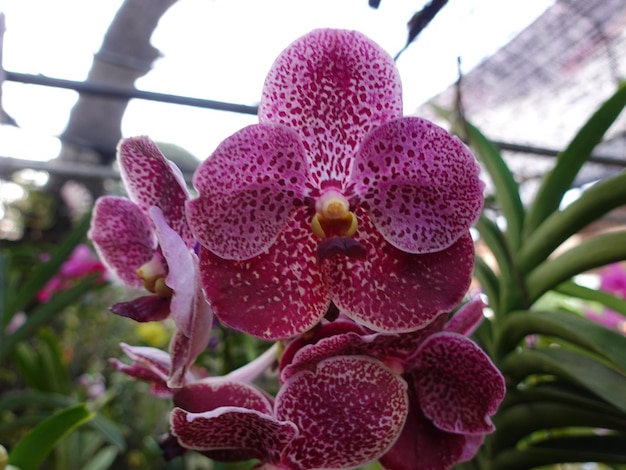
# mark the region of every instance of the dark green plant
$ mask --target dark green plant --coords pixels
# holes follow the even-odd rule
[[[561,207],[562,199],[594,148],[626,105],[626,84],[622,84],[588,121],[558,158],[554,169],[544,177],[534,201],[527,208],[522,205],[518,185],[497,148],[472,124],[465,122],[461,128],[493,182],[496,213],[505,220],[505,224],[498,223],[485,212],[477,225],[481,241],[487,244],[497,263],[491,266],[485,259],[477,259],[475,274],[488,298],[493,315],[476,333],[477,338],[507,379],[507,396],[494,419],[497,431],[488,437],[476,459],[462,468],[505,470],[526,469],[571,462],[600,462],[613,465],[626,464],[626,337],[569,311],[539,308],[538,302],[545,294],[556,291],[569,296],[601,303],[626,315],[626,301],[579,285],[574,280],[576,275],[626,258],[626,231],[621,230],[586,238],[575,246],[558,250],[566,240],[613,209],[626,204],[626,173],[622,172],[595,184],[567,207]]]

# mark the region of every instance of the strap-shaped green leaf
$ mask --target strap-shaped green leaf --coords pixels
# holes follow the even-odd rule
[[[93,418],[94,414],[88,410],[86,404],[80,404],[64,410],[50,417],[39,424],[20,440],[11,451],[9,457],[9,463],[17,467],[21,470],[37,470],[46,457],[63,437],[79,426],[87,422]]]
[[[626,372],[626,337],[615,331],[606,328],[574,313],[559,311],[520,311],[512,314],[503,320],[498,338],[498,353],[502,355],[514,350],[526,336],[539,334],[561,339],[600,356]]]
[[[552,437],[522,449],[513,449],[502,452],[494,460],[492,470],[523,470],[561,463],[580,463],[587,462],[618,463],[626,463],[626,435],[608,435],[604,436],[590,435],[582,436]]]
[[[626,204],[626,171],[616,175],[596,184],[587,190],[575,201],[563,210],[554,212],[549,216],[528,236],[516,257],[516,263],[520,272],[527,273],[547,258],[558,247],[571,236],[590,223],[600,218],[613,209]]]
[[[499,284],[497,276],[491,268],[486,264],[484,260],[480,258],[476,258],[474,268],[474,274],[484,292],[487,296],[491,307],[495,310],[499,302]]]
[[[500,370],[511,381],[518,382],[531,375],[550,375],[582,387],[616,407],[623,414],[622,418],[626,427],[626,379],[625,375],[590,357],[578,352],[562,349],[542,349],[517,351],[510,354],[499,364]]]
[[[40,305],[32,311],[27,320],[23,325],[0,343],[0,361],[10,353],[19,342],[29,337],[41,326],[45,324],[65,307],[80,298],[83,294],[101,284],[96,281],[99,275],[92,275],[82,280],[67,290],[55,294],[49,302]]]
[[[565,282],[557,287],[555,290],[560,293],[565,295],[599,303],[613,310],[623,314],[625,316],[624,320],[626,321],[626,300],[622,299],[603,291],[582,286],[572,282]]]
[[[528,298],[532,303],[547,291],[570,279],[574,275],[618,261],[626,259],[626,230],[599,235],[584,241],[553,258],[544,261],[526,276],[526,283]]]
[[[567,147],[558,157],[556,165],[550,173],[545,177],[532,205],[528,210],[526,216],[523,235],[526,240],[549,215],[557,210],[565,193],[571,186],[580,169],[608,129],[617,118],[626,104],[626,81],[618,87],[617,92],[606,101],[599,108],[583,126]]]
[[[509,408],[497,414],[493,419],[497,431],[488,441],[495,456],[507,449],[515,448],[519,441],[538,431],[572,427],[598,428],[615,430],[626,433],[626,421],[623,416],[612,414],[602,413],[570,404],[550,402],[538,402],[525,403]]]
[[[63,241],[56,249],[48,262],[40,264],[35,272],[26,282],[23,286],[20,286],[19,292],[13,294],[7,299],[6,306],[6,311],[3,320],[6,324],[15,312],[25,309],[28,304],[45,285],[49,279],[53,277],[58,271],[60,267],[68,258],[74,249],[85,237],[90,225],[90,214],[87,214],[80,223]],[[0,325],[0,332],[4,327],[6,325]]]
[[[516,252],[520,243],[525,214],[519,193],[519,187],[506,163],[495,145],[488,139],[472,124],[466,123],[469,142],[492,180],[495,190],[495,198],[503,215],[507,220],[506,237],[512,250]]]

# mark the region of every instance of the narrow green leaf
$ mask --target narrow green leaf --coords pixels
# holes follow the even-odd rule
[[[595,410],[591,410],[569,404],[549,402],[531,402],[517,405],[504,410],[495,415],[493,419],[496,429],[496,433],[489,437],[489,443],[495,456],[506,449],[515,448],[521,440],[538,431],[560,429],[572,427],[579,427],[597,429],[609,429],[624,432],[626,431],[626,419],[620,415],[599,413]]]
[[[615,262],[626,259],[626,230],[599,235],[586,240],[553,258],[546,260],[529,273],[526,279],[527,292],[530,301],[534,302],[547,291],[554,288],[577,274]]]
[[[64,394],[69,394],[72,386],[67,365],[63,361],[62,352],[55,332],[50,328],[42,328],[39,333],[38,338],[39,342],[38,346],[39,350],[39,356],[42,369],[46,378],[47,390]]]
[[[81,470],[105,470],[109,469],[117,456],[119,452],[118,448],[114,446],[106,446],[101,449],[90,459],[81,466]]]
[[[519,187],[506,163],[495,145],[489,140],[472,124],[466,123],[469,142],[486,170],[490,176],[495,188],[495,198],[501,211],[507,222],[506,237],[511,248],[514,252],[519,248],[524,221],[525,213],[519,194]]]
[[[486,264],[484,260],[480,258],[476,258],[474,268],[474,275],[488,298],[490,306],[495,312],[499,303],[500,296],[498,278],[492,269]]]
[[[532,375],[550,375],[584,388],[616,407],[624,414],[622,418],[626,424],[626,376],[594,359],[574,351],[554,348],[556,349],[543,349],[516,351],[508,355],[499,365],[501,371],[511,381],[518,382]]]
[[[561,294],[581,299],[599,303],[606,307],[607,307],[626,316],[626,300],[622,299],[603,291],[582,286],[573,282],[566,282],[556,287],[558,288],[554,289]]]
[[[44,392],[37,390],[28,389],[24,390],[16,391],[3,395],[0,401],[0,413],[7,410],[14,410],[29,406],[35,405],[39,407],[52,409],[62,407],[66,407],[72,404],[72,399],[67,396],[54,393]]]
[[[524,239],[528,238],[548,216],[558,209],[564,194],[571,186],[580,169],[596,146],[602,139],[605,133],[619,115],[626,104],[626,81],[618,87],[615,94],[606,101],[600,107],[584,125],[567,147],[558,157],[556,165],[551,172],[547,175],[539,189],[533,204],[529,209],[526,217],[524,229]]]
[[[126,450],[126,441],[122,434],[118,429],[117,425],[98,412],[90,424],[92,428],[96,430],[104,436],[109,442],[117,447],[122,451]]]
[[[25,309],[28,304],[45,285],[49,279],[53,277],[58,271],[60,267],[68,258],[74,249],[85,237],[90,225],[91,216],[88,213],[81,221],[77,227],[70,233],[56,249],[48,262],[40,264],[32,277],[28,279],[24,285],[20,286],[19,295],[12,296],[6,307],[8,314],[4,320],[5,322],[16,312]],[[3,331],[5,325],[0,325],[0,331]]]
[[[21,439],[11,451],[9,457],[9,463],[17,467],[21,470],[36,470],[59,441],[65,436],[79,426],[92,419],[94,415],[88,410],[86,405],[81,404],[68,408],[52,416],[42,422]]]
[[[493,464],[493,470],[523,470],[561,463],[578,463],[591,462],[614,463],[626,463],[626,436],[620,435],[597,436],[591,435],[583,436],[559,437],[547,439],[536,444],[522,449],[513,449],[505,451],[495,457]]]
[[[563,311],[519,311],[510,315],[502,322],[498,337],[498,352],[500,356],[514,350],[526,336],[539,334],[561,339],[567,341],[588,351],[596,354],[614,364],[623,371],[626,371],[626,337],[618,332],[609,329],[576,314]]]
[[[5,339],[0,345],[0,361],[9,354],[18,343],[28,338],[41,326],[47,323],[64,308],[77,300],[85,293],[99,284],[96,281],[98,275],[93,275],[82,280],[67,290],[58,293],[48,302],[40,305],[30,313],[26,322],[18,329]]]
[[[610,211],[626,203],[626,171],[598,183],[586,190],[578,199],[562,210],[553,212],[528,236],[516,257],[517,264],[521,272],[526,273],[546,259],[557,248],[570,237],[589,224],[603,216]]]

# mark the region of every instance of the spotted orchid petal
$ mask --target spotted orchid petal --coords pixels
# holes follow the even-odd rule
[[[313,327],[327,311],[330,301],[327,284],[317,265],[316,256],[316,245],[311,233],[306,216],[302,211],[298,211],[267,253],[245,261],[224,260],[202,247],[199,254],[202,284],[216,316],[226,325],[262,339],[272,340],[292,337]]]
[[[472,299],[459,309],[445,326],[443,331],[458,333],[464,336],[469,337],[480,325],[484,319],[483,311],[486,306],[485,302],[479,297],[477,297]]]
[[[301,205],[306,183],[309,177],[307,164],[302,145],[294,131],[284,126],[267,124],[247,126],[222,142],[211,156],[201,164],[194,176],[194,185],[200,196],[187,204],[188,218],[193,231],[199,242],[220,257],[227,259],[242,260],[251,258],[264,252],[275,240],[297,206]]]
[[[275,407],[276,419],[295,422],[300,432],[288,445],[282,456],[281,463],[286,464],[288,469],[299,470],[318,468],[352,468],[377,459],[389,449],[400,433],[405,421],[408,404],[405,382],[379,361],[363,356],[339,356],[320,361],[315,371],[303,371],[290,378],[281,388],[276,398]]]
[[[367,133],[380,124],[402,114],[401,86],[399,75],[392,58],[379,46],[365,36],[355,31],[320,29],[312,32],[294,42],[279,55],[268,74],[264,86],[258,113],[260,122],[272,122],[286,125],[298,132],[313,168],[314,178],[317,182],[333,180],[343,184],[347,177],[356,148]]]
[[[413,331],[424,327],[442,313],[451,311],[462,299],[470,284],[474,260],[474,248],[469,231],[448,248],[438,252],[420,255],[403,252],[386,242],[372,226],[371,220],[361,211],[356,211],[360,225],[358,239],[367,249],[366,260],[355,260],[342,256],[335,257],[324,262],[323,268],[328,280],[334,302],[341,311],[356,321],[378,332],[397,333]]]
[[[156,295],[149,295],[139,297],[129,301],[114,303],[109,310],[117,315],[131,319],[138,322],[145,322],[160,321],[166,319],[170,314],[170,299]]]
[[[432,422],[424,416],[416,393],[409,379],[409,410],[406,423],[400,436],[393,446],[379,461],[383,468],[387,470],[446,470],[452,468],[455,464],[465,460],[468,440],[474,438],[459,434],[455,434],[441,430],[434,426]]]
[[[495,428],[490,418],[496,411],[505,394],[504,379],[486,354],[472,341],[456,333],[442,332],[431,336],[423,342],[414,360],[415,372],[413,376],[416,389],[423,412],[441,430],[454,433],[467,434],[483,434],[492,432]]]
[[[123,343],[120,345],[128,357],[133,361],[131,365],[125,364],[116,359],[111,359],[110,362],[115,369],[135,379],[147,382],[151,384],[151,393],[156,396],[163,397],[172,397],[172,392],[166,385],[171,364],[170,356],[164,351],[155,348],[131,346]]]
[[[152,259],[156,245],[156,239],[150,221],[137,205],[124,198],[108,196],[97,199],[93,212],[90,230],[88,236],[92,240],[100,258],[111,272],[115,274],[126,285],[137,288],[143,285],[142,281],[136,273],[137,269]]]
[[[163,211],[167,222],[183,239],[190,248],[195,242],[188,227],[184,210],[185,201],[189,198],[186,184],[179,169],[165,157],[154,142],[148,136],[140,136],[124,139],[119,144],[117,158],[120,168],[120,172],[130,199],[134,202],[146,213],[151,206],[157,206]]]
[[[221,451],[222,460],[229,460],[228,451],[237,459],[247,459],[258,458],[265,462],[278,462],[279,454],[289,441],[297,435],[298,431],[293,423],[277,420],[273,416],[272,404],[267,396],[254,386],[236,382],[222,382],[209,379],[185,387],[174,395],[175,407],[170,416],[171,430],[182,446],[189,449],[203,451]]]
[[[480,167],[472,154],[458,138],[451,136],[442,128],[426,120],[416,117],[405,117],[383,124],[367,135],[356,156],[350,177],[361,204],[369,210],[374,225],[387,241],[400,250],[410,253],[423,254],[447,248],[465,234],[481,213],[483,201],[483,183],[479,178]]]

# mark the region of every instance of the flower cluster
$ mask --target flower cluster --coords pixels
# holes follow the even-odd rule
[[[378,459],[386,469],[445,469],[473,457],[493,426],[491,419],[504,395],[504,380],[486,354],[467,337],[482,319],[483,301],[472,300],[456,311],[470,285],[475,252],[469,230],[482,211],[482,186],[477,162],[464,144],[441,128],[421,118],[402,116],[401,85],[392,57],[357,31],[319,29],[295,41],[278,57],[267,76],[259,109],[259,122],[230,135],[198,169],[192,181],[199,195],[191,199],[179,174],[146,136],[121,141],[118,160],[131,200],[106,196],[97,201],[90,236],[105,263],[128,285],[148,289],[149,295],[113,306],[113,312],[144,322],[172,317],[177,327],[169,352],[123,345],[131,364],[112,361],[115,367],[133,378],[149,381],[155,394],[173,399],[170,433],[162,446],[169,457],[193,450],[220,461],[259,459],[258,469],[353,468]],[[208,342],[213,313],[224,325],[277,344],[247,366],[221,377],[212,377],[192,364]],[[280,391],[273,397],[252,382],[273,363],[278,363]]]

